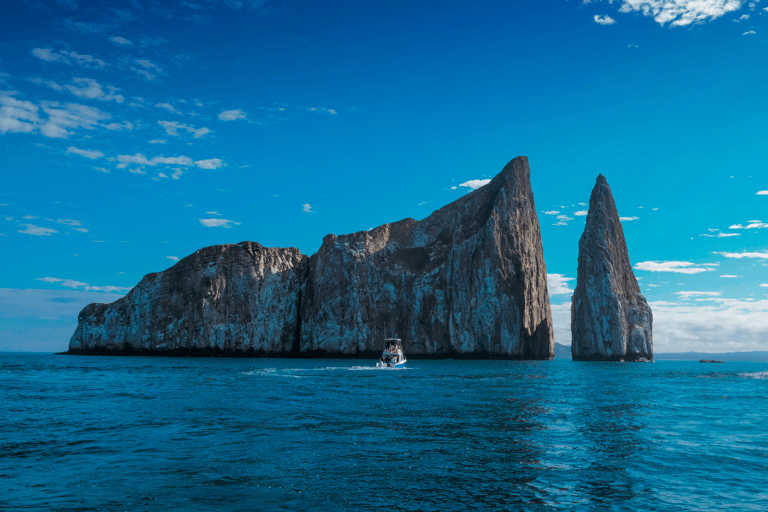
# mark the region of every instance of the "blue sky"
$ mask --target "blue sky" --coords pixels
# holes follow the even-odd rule
[[[733,0],[544,0],[533,2],[326,2],[239,0],[112,0],[5,0],[0,3],[0,275],[0,350],[65,350],[84,304],[116,300],[148,273],[162,270],[203,246],[252,240],[267,246],[295,246],[312,255],[327,233],[345,234],[408,217],[420,219],[471,190],[471,185],[495,175],[513,156],[528,155],[548,268],[557,342],[570,344],[569,307],[587,201],[597,174],[606,175],[620,212],[636,275],[653,311],[656,352],[768,350],[768,170],[764,146],[768,130],[768,3]]]

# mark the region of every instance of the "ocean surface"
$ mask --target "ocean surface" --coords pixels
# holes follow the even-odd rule
[[[680,361],[628,364],[587,362],[409,361],[406,370],[373,369],[374,361],[60,356],[0,353],[0,510],[81,511],[253,511],[644,510],[768,510],[768,363],[705,364]]]

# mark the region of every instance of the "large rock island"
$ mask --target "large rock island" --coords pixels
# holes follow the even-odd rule
[[[653,361],[652,312],[641,292],[631,266],[622,226],[610,188],[604,176],[599,175],[591,195],[585,229],[579,242],[577,285],[572,298],[571,317],[572,344],[571,351],[573,360],[638,361]]]
[[[540,230],[531,188],[527,157],[513,159],[490,183],[447,205],[421,221],[408,219],[349,235],[326,235],[320,250],[309,258],[294,248],[266,248],[253,242],[203,248],[165,271],[145,276],[126,296],[111,304],[92,304],[83,309],[69,347],[71,354],[250,355],[301,357],[379,357],[385,335],[399,334],[408,357],[551,359],[554,354],[554,339]]]

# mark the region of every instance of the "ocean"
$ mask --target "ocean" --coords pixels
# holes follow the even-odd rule
[[[327,360],[113,357],[4,353],[0,355],[0,509],[31,511],[253,511],[644,510],[767,510],[768,501],[768,363],[753,362],[716,364],[681,361],[638,363],[471,361],[409,361],[406,369],[375,369],[368,360]]]

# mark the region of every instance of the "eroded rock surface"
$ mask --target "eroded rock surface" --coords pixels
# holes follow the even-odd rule
[[[291,352],[298,343],[299,297],[307,271],[309,258],[294,248],[266,248],[254,242],[243,242],[238,244],[207,247],[199,250],[163,272],[149,274],[124,297],[110,304],[89,304],[79,314],[79,324],[70,342],[70,353],[149,351],[179,351],[192,353],[202,349],[264,353]]]
[[[591,196],[585,229],[579,242],[577,285],[573,296],[571,309],[572,359],[579,360],[653,361],[652,312],[640,290],[632,269],[620,220],[610,188],[604,176],[599,175]]]
[[[296,249],[269,249],[252,242],[201,249],[164,272],[147,276],[125,297],[110,305],[90,304],[80,313],[80,323],[70,343],[71,353],[141,351],[159,352],[213,349],[232,354],[257,354],[302,357],[320,356],[379,357],[383,337],[396,333],[401,338],[408,357],[459,357],[533,359],[551,359],[554,354],[554,339],[540,230],[531,189],[527,157],[516,157],[487,185],[438,210],[422,221],[407,219],[368,231],[339,236],[327,235],[319,251],[309,259]]]

